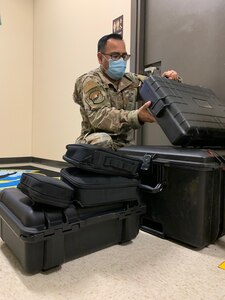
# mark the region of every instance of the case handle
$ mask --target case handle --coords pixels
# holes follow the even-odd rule
[[[137,186],[141,189],[147,192],[152,193],[158,193],[162,191],[163,189],[163,184],[161,183],[159,183],[154,187],[148,185],[142,184],[141,183]]]
[[[170,104],[166,104],[162,101],[158,101],[156,106],[156,103],[155,105],[151,107],[151,109],[153,113],[156,117],[160,117],[163,112],[163,110],[169,106],[170,106]]]

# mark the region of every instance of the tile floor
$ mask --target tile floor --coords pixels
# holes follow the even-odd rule
[[[225,270],[218,267],[225,259],[225,236],[221,238],[215,243],[201,250],[192,250],[177,243],[156,237],[140,230],[138,235],[133,241],[123,245],[116,245],[71,261],[52,271],[30,275],[24,273],[19,263],[4,242],[0,239],[0,300],[43,300],[91,300],[97,299],[106,300],[110,299],[121,300],[142,300],[146,299],[153,300],[187,300],[225,300]]]
[[[0,240],[0,280],[1,284],[0,299],[17,300],[38,300],[42,299],[51,300],[72,300],[113,299],[117,300],[136,299],[145,300],[143,299],[165,300],[169,299],[218,300],[225,299],[225,270],[218,267],[225,259],[225,239],[221,238],[217,243],[199,251],[194,251],[170,241],[164,240],[140,231],[139,235],[131,242],[124,245],[116,245],[63,264],[60,268],[44,273],[40,273],[33,275],[28,275],[24,273],[17,260],[4,243]]]

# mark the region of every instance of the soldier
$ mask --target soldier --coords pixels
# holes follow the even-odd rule
[[[150,123],[155,122],[155,118],[151,114],[148,109],[151,104],[151,100],[147,102],[138,109],[136,109],[136,102],[140,99],[138,91],[143,82],[148,77],[135,74],[129,72],[125,73],[127,60],[131,57],[127,54],[125,44],[121,35],[113,33],[102,37],[98,43],[98,51],[97,55],[100,66],[96,69],[79,77],[76,82],[73,96],[74,102],[80,105],[80,111],[83,119],[82,124],[81,134],[75,143],[82,143],[99,145],[107,148],[109,147],[115,150],[126,145],[131,143],[133,139],[133,130],[141,127],[146,122]],[[176,71],[171,70],[164,73],[163,75],[171,79],[176,80],[180,79]]]

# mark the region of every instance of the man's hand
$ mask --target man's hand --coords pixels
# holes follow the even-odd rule
[[[143,123],[147,122],[152,123],[156,121],[153,115],[149,112],[148,108],[150,107],[151,103],[151,101],[149,101],[147,102],[138,109],[138,117],[140,122]]]
[[[172,80],[180,80],[180,77],[177,72],[173,70],[171,70],[164,72],[162,75],[162,77],[165,77]]]

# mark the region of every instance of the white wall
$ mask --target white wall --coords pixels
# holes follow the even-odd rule
[[[113,2],[108,0],[84,0],[80,1],[70,0],[34,0],[34,78],[33,101],[33,130],[32,155],[41,158],[57,160],[62,160],[62,156],[65,152],[65,146],[69,143],[74,143],[76,138],[80,133],[80,124],[81,120],[78,106],[73,103],[72,96],[75,80],[78,76],[98,66],[97,57],[97,43],[100,37],[104,35],[112,32],[112,20],[124,14],[124,38],[126,42],[128,52],[130,43],[130,18],[131,0],[114,0]]]
[[[0,122],[1,126],[0,135],[0,157],[18,157],[31,155],[32,131],[32,83],[33,61],[33,1],[29,0],[1,0],[0,7],[0,11],[2,23],[0,27],[0,117]]]
[[[116,0],[112,1],[106,0],[79,0],[0,0],[0,11],[2,22],[0,29],[0,87],[1,121],[0,139],[1,143],[0,152],[0,158],[7,157],[14,157],[33,156],[46,159],[61,160],[64,153],[66,144],[73,143],[80,132],[80,120],[79,107],[73,103],[72,96],[75,80],[80,75],[98,66],[96,55],[97,40],[103,35],[112,32],[112,20],[124,14],[124,38],[129,52],[130,38],[130,18],[131,0]]]

